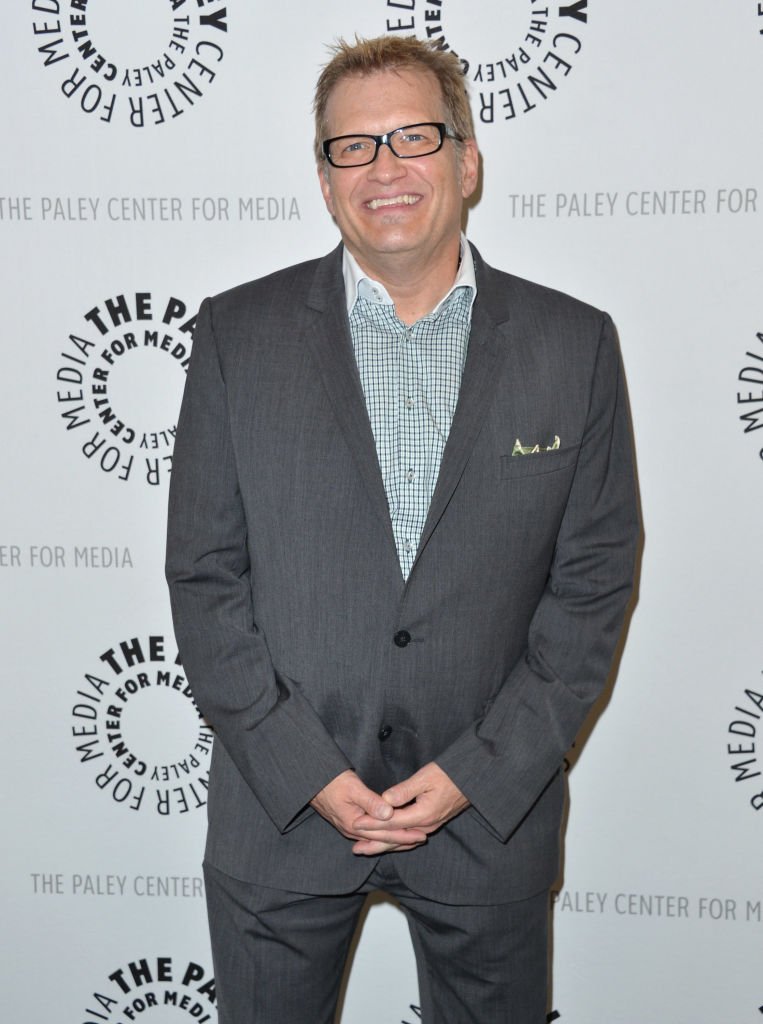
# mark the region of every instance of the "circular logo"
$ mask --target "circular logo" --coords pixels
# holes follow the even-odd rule
[[[34,38],[44,66],[57,74],[61,93],[83,112],[104,123],[121,123],[137,128],[170,123],[198,104],[215,80],[224,57],[224,46],[228,29],[226,0],[109,0],[32,0]]]
[[[758,435],[757,430],[763,428],[763,331],[756,333],[756,339],[745,354],[745,364],[738,373],[737,407],[745,435],[749,435],[757,450],[758,457],[763,460],[763,435]]]
[[[187,317],[188,305],[181,299],[144,292],[118,294],[100,302],[83,314],[84,325],[69,335],[60,355],[60,364],[56,374],[58,407],[68,433],[73,435],[84,458],[106,474],[121,481],[138,480],[155,487],[169,478],[177,419],[191,348],[195,316]]]
[[[740,784],[752,809],[757,812],[763,811],[763,760],[760,756],[759,737],[763,729],[763,693],[748,687],[743,693],[733,710],[727,731],[727,753],[735,784]]]
[[[176,1022],[187,1016],[198,1024],[213,1024],[217,1020],[215,979],[199,963],[163,956],[137,958],[111,972],[89,998],[85,1012],[87,1021],[105,1021],[119,1024],[148,1018],[153,1022]]]
[[[461,60],[465,75],[471,84],[475,117],[483,124],[503,123],[538,109],[561,88],[572,70],[583,47],[584,34],[588,21],[588,0],[551,4],[546,0],[526,0],[510,4],[496,0],[484,0],[477,4],[470,0],[386,0],[386,31],[416,35],[435,42],[441,49],[451,51]]]
[[[100,669],[86,673],[76,692],[72,713],[72,736],[80,762],[92,769],[96,786],[116,803],[135,811],[153,812],[163,817],[186,813],[205,806],[208,783],[208,763],[213,737],[212,728],[204,722],[193,700],[190,687],[180,669],[179,654],[167,659],[165,639],[161,634],[122,640],[99,655]]]

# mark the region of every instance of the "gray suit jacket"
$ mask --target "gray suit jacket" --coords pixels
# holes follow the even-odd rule
[[[375,447],[351,345],[338,247],[330,256],[278,272],[205,301],[200,312],[175,446],[170,503],[167,570],[178,644],[198,705],[216,731],[209,790],[207,859],[232,876],[294,891],[330,894],[357,888],[374,866],[307,805],[313,794],[350,765],[378,792],[435,759],[473,805],[415,850],[394,855],[399,873],[414,892],[450,903],[491,903],[526,897],[551,883],[557,869],[563,758],[607,676],[630,590],[638,528],[626,400],[613,328],[608,316],[567,296],[498,272],[475,255],[478,290],[459,401],[415,563],[406,583],[401,576]],[[559,450],[512,456],[513,444],[550,446],[558,435]]]

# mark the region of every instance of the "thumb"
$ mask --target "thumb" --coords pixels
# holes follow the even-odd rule
[[[413,801],[418,794],[418,788],[415,783],[415,776],[414,776],[395,785],[386,790],[382,795],[384,800],[394,807],[401,807]]]
[[[393,806],[382,797],[365,786],[364,791],[359,797],[356,802],[361,809],[371,817],[384,821],[388,820],[393,815]]]

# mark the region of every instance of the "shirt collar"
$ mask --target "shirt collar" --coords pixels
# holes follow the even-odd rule
[[[363,272],[356,260],[345,245],[343,252],[343,272],[348,316],[352,311],[359,297],[376,304],[393,305],[393,301],[383,284],[371,278]],[[470,247],[463,232],[460,241],[460,262],[453,285],[428,316],[437,313],[455,290],[460,287],[467,287],[471,289],[471,298],[468,311],[470,317],[477,289],[474,263]]]

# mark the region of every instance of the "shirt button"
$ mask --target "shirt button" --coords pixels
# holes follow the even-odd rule
[[[409,469],[409,470],[406,475],[406,478],[408,482],[412,482],[415,478],[415,472],[413,469]]]
[[[396,646],[403,648],[409,644],[411,640],[411,634],[406,630],[400,630],[394,634],[393,640]]]
[[[414,407],[414,401],[412,397],[407,397],[406,396],[405,403],[406,408],[410,409]]]
[[[403,546],[405,551],[409,554],[412,549],[412,545],[410,541],[411,540],[406,539]]]
[[[388,725],[384,725],[378,732],[378,739],[383,742],[392,734],[392,727]]]

